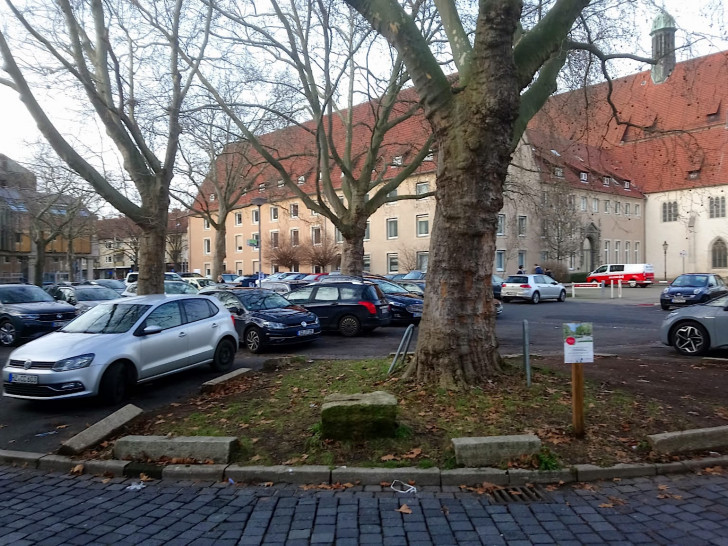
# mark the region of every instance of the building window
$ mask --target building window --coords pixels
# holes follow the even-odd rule
[[[259,232],[258,234],[257,232],[252,234],[252,238],[251,240],[255,242],[254,247],[257,249],[259,245]]]
[[[496,250],[495,261],[495,267],[496,271],[501,272],[505,270],[505,250]]]
[[[625,216],[629,216],[631,211],[631,208],[630,203],[625,203],[624,206],[624,214]]]
[[[279,244],[279,232],[277,231],[271,231],[270,234],[270,243],[272,248],[278,248]]]
[[[630,191],[631,189],[631,185],[630,181],[626,180],[624,182],[624,188],[626,191]]]
[[[502,236],[506,235],[505,234],[505,230],[506,220],[505,214],[498,214],[497,227],[497,235]]]
[[[604,212],[605,214],[609,214],[610,212],[610,207],[611,203],[610,200],[605,200],[604,203]]]
[[[397,189],[394,189],[387,194],[387,199],[397,198]],[[385,203],[387,205],[393,205],[394,203],[394,201]]]
[[[581,200],[581,204],[580,207],[581,211],[586,212],[588,207],[588,201],[587,197],[583,196],[582,196],[580,202]]]
[[[284,187],[284,181],[282,180],[278,180],[277,183],[277,187],[280,188]]]
[[[241,226],[243,222],[242,217],[243,219],[243,216],[241,212],[237,212],[234,216],[234,221],[236,226]]]
[[[416,221],[417,237],[424,237],[429,235],[429,218],[427,214],[423,215],[416,215]]]
[[[548,195],[549,194],[545,191],[542,191],[541,202],[542,206],[547,206],[549,202]]]
[[[371,271],[371,258],[369,254],[365,254],[364,256],[363,254],[363,270],[369,272]]]
[[[630,255],[630,242],[626,240],[625,244],[624,253],[625,258],[625,263],[631,263],[630,260],[631,256]]]
[[[635,242],[634,245],[634,258],[635,258],[633,263],[641,263],[640,246],[640,242]]]
[[[344,242],[343,236],[341,232],[338,228],[335,228],[335,243],[339,244]]]
[[[393,157],[392,164],[393,168],[394,167],[402,166],[403,162],[403,159],[401,155]]]
[[[209,277],[211,276],[211,264],[209,263],[205,263],[203,266],[204,272],[205,270],[205,275]]]
[[[621,202],[616,201],[614,205],[614,213],[618,215],[621,214]]]
[[[422,195],[429,192],[429,182],[419,182],[421,183],[417,183],[415,189],[416,195]]]
[[[562,167],[555,167],[554,170],[554,176],[556,176],[558,178],[563,178],[564,174],[563,169]]]
[[[244,249],[244,236],[242,235],[236,235],[235,238],[235,248],[236,252],[242,252]]]
[[[207,255],[211,254],[211,240],[208,238],[204,239],[203,240],[203,253]]]
[[[368,241],[370,238],[370,223],[368,220],[365,228],[364,241]]]
[[[636,217],[640,217],[641,212],[639,204],[635,204],[634,207],[634,216]],[[634,263],[638,263],[640,262],[636,262]]]
[[[113,257],[112,255],[108,255],[106,256],[105,257],[105,262],[109,264],[113,263]],[[6,260],[8,260],[8,257],[5,257]],[[4,262],[7,263],[9,263],[9,261]]]
[[[251,216],[252,222],[253,225],[257,225],[259,222],[259,210],[254,208],[251,212]]]
[[[277,222],[278,220],[278,216],[279,210],[278,212],[278,207],[271,207],[270,210],[270,218],[271,222]]]
[[[611,249],[610,245],[610,241],[606,240],[605,242],[604,240],[604,263],[606,264],[610,263],[610,253]]]
[[[387,234],[387,239],[394,239],[398,237],[398,220],[395,218],[391,218],[386,220]]]
[[[700,171],[698,170],[688,171],[688,179],[693,180],[695,180],[699,178],[700,176]]]
[[[105,244],[105,248],[108,249],[113,249],[113,242],[111,241],[107,241]]]
[[[211,225],[209,219],[205,218],[203,221],[203,229],[206,230],[210,230]]]
[[[290,214],[291,218],[298,218],[299,214],[299,204],[297,203],[294,203],[290,204]]]
[[[259,183],[258,189],[259,193],[260,193],[264,192],[266,188],[266,184],[265,183],[261,183],[260,185]]]
[[[297,229],[291,229],[290,231],[290,235],[291,245],[295,247],[295,246],[299,246],[300,242],[299,241],[299,230]]]
[[[390,274],[399,272],[398,259],[398,253],[391,253],[387,255],[387,269]]]
[[[599,199],[595,198],[593,198],[592,201],[592,212],[594,213],[598,213],[599,211]]]
[[[662,203],[662,222],[674,222],[678,220],[678,210],[676,201],[671,201]]]
[[[428,267],[429,253],[428,251],[420,251],[422,252],[417,252],[416,257],[416,265],[417,269],[421,271],[426,272]]]
[[[621,242],[619,241],[615,241],[614,244],[614,253],[615,261],[618,262],[620,258],[621,252]]]
[[[434,159],[434,153],[431,149],[428,154],[425,156],[424,161],[433,161]]]
[[[519,268],[521,266],[526,267],[527,262],[528,264],[527,257],[527,252],[524,250],[519,250],[518,255],[518,264]]]
[[[726,216],[725,197],[723,196],[714,198],[712,197],[709,198],[709,218],[722,218]]]
[[[603,178],[603,186],[609,186],[610,184],[611,178],[607,176],[606,176],[604,177]]]
[[[517,223],[517,228],[518,236],[525,236],[527,231],[527,217],[525,216],[518,216]]]
[[[583,183],[587,183],[588,181],[588,173],[586,172],[580,172],[580,181]]]
[[[321,232],[321,227],[319,226],[315,226],[311,228],[311,236],[312,244],[317,245],[321,245],[322,243]]]
[[[305,176],[299,176],[297,181],[298,185],[303,185],[305,182]]]
[[[717,239],[713,244],[711,250],[712,268],[719,268],[724,269],[728,267],[728,248],[725,242],[721,239]]]

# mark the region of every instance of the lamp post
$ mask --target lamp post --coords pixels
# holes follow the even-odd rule
[[[666,275],[666,261],[667,251],[669,246],[667,242],[665,240],[662,245],[664,257],[664,278],[665,282],[667,280]]]
[[[258,214],[258,249],[259,259],[258,282],[259,286],[262,279],[262,242],[261,227],[262,221],[261,210],[261,206],[267,202],[266,198],[260,197],[256,197],[251,200],[252,204],[257,206]]]

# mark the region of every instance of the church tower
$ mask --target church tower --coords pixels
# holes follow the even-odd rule
[[[675,52],[675,41],[676,23],[673,17],[664,11],[661,11],[653,22],[652,29],[650,33],[652,37],[652,57],[658,62],[651,68],[651,76],[654,83],[659,84],[666,80],[674,68],[676,63]]]

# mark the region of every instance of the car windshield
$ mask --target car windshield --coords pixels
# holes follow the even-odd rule
[[[255,311],[288,307],[292,304],[277,293],[258,291],[253,291],[240,294],[237,294],[238,297],[248,311]]]
[[[720,307],[724,307],[722,308],[728,307],[728,295],[725,295],[709,301],[701,305]]]
[[[708,281],[708,275],[683,275],[676,278],[672,283],[672,287],[703,287],[707,285]]]
[[[308,275],[302,278],[301,280],[308,281],[315,281],[318,279],[320,275],[318,274],[311,274],[313,275]]]
[[[422,279],[426,276],[423,272],[414,270],[416,271],[411,271],[402,277],[403,279],[412,280],[417,280]]]
[[[93,301],[110,300],[119,298],[119,293],[107,287],[98,286],[93,288],[87,287],[77,287],[75,290],[75,296],[77,301]]]
[[[68,333],[88,333],[115,334],[127,332],[151,306],[149,305],[118,303],[103,303],[91,309],[68,324],[60,331]]]
[[[121,281],[113,279],[100,279],[93,282],[96,283],[95,284],[109,288],[116,289],[123,289],[127,286]]]
[[[0,301],[4,304],[32,303],[49,302],[55,302],[54,298],[37,286],[33,285],[23,285],[25,286],[0,287]]]
[[[507,283],[511,283],[524,284],[528,283],[528,277],[526,276],[511,275],[504,281]]]
[[[199,291],[191,285],[183,281],[165,281],[164,285],[164,289],[166,294],[195,294]]]
[[[204,287],[211,286],[216,284],[213,280],[204,278],[196,278],[196,282],[198,283],[200,287]]]
[[[400,294],[409,292],[405,288],[397,284],[382,280],[378,279],[374,281],[379,287],[384,294]]]

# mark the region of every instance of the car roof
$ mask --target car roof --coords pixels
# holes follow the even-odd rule
[[[154,304],[163,301],[168,301],[197,298],[206,295],[198,293],[199,294],[151,294],[129,297],[121,298],[118,300],[110,300],[118,303],[127,304],[127,303],[134,304]],[[212,298],[207,297],[204,299],[208,299],[214,301]]]

